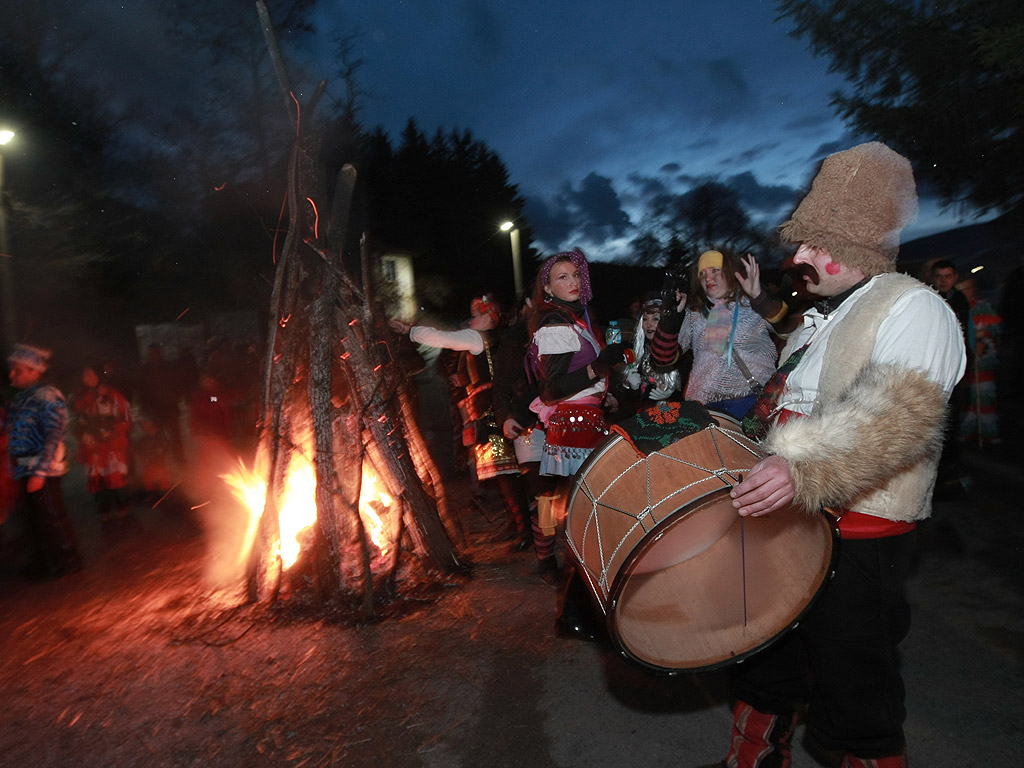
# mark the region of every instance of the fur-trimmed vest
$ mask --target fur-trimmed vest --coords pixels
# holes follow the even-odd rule
[[[896,521],[913,521],[928,517],[945,422],[946,398],[941,387],[916,370],[896,365],[872,363],[871,357],[881,323],[888,317],[896,301],[910,290],[922,287],[920,282],[897,272],[876,277],[867,293],[854,304],[829,335],[819,381],[819,392],[811,414],[772,428],[762,446],[787,460],[796,485],[795,503],[811,511],[822,506],[847,509]],[[782,360],[792,351],[787,345]]]

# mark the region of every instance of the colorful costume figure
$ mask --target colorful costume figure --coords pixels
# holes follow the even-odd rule
[[[821,299],[803,318],[803,327],[791,336],[783,353],[784,363],[767,384],[755,410],[769,429],[761,446],[772,455],[757,463],[731,494],[741,515],[766,515],[790,502],[814,514],[824,505],[841,514],[838,525],[842,540],[835,574],[796,629],[730,671],[735,707],[728,766],[790,766],[790,741],[800,702],[806,702],[805,724],[824,748],[841,753],[843,768],[903,768],[908,765],[903,725],[905,710],[898,646],[909,628],[910,610],[904,588],[914,550],[916,522],[928,516],[942,442],[946,400],[965,368],[964,342],[954,313],[936,293],[914,279],[894,272],[900,232],[916,209],[916,192],[910,163],[881,143],[868,143],[825,159],[808,195],[781,229],[783,239],[801,244],[793,261],[811,268],[807,288]]]
[[[752,403],[757,391],[774,372],[778,356],[769,321],[775,322],[786,314],[784,305],[776,299],[771,306],[778,316],[767,319],[752,308],[750,300],[741,291],[732,272],[733,259],[726,260],[722,251],[712,250],[701,254],[694,271],[695,295],[691,296],[678,335],[679,346],[682,351],[693,350],[693,363],[686,386],[685,398],[732,412],[734,416],[742,416]],[[761,290],[759,310],[767,312],[764,306],[765,292]]]
[[[504,475],[517,475],[519,470],[512,444],[502,434],[493,412],[491,391],[494,367],[494,353],[497,340],[493,331],[479,332],[469,328],[456,331],[445,331],[424,326],[413,326],[409,333],[411,341],[426,346],[462,351],[456,374],[464,389],[464,396],[458,404],[462,428],[462,442],[471,452],[477,477],[481,481]]]
[[[971,314],[973,325],[968,342],[975,350],[973,368],[967,373],[969,388],[960,426],[960,438],[965,441],[975,441],[980,445],[1000,442],[996,394],[996,376],[999,344],[1001,340],[1002,320],[990,303],[978,299],[973,305]]]
[[[560,478],[557,489],[547,497],[538,497],[538,525],[543,535],[553,541],[564,520],[570,478],[594,449],[607,437],[609,430],[601,407],[607,390],[607,379],[611,369],[626,362],[626,350],[620,342],[604,346],[587,310],[592,294],[588,264],[582,251],[575,249],[552,256],[542,266],[535,293],[530,326],[532,337],[529,359],[530,367],[538,376],[540,394],[530,406],[545,426],[546,443],[540,465],[541,474]],[[581,578],[574,569],[568,578],[557,623],[559,630],[592,638],[599,631]]]
[[[17,344],[8,359],[12,384],[19,389],[9,406],[4,427],[7,437],[12,476],[20,484],[29,526],[38,557],[40,574],[58,576],[81,570],[82,566],[74,531],[66,510],[61,485],[61,478],[67,471],[65,456],[65,437],[68,417],[66,404],[62,395],[56,388],[39,380],[48,365],[49,351],[27,345]]]
[[[634,332],[633,342],[634,362],[626,365],[623,371],[623,381],[628,388],[639,392],[643,401],[660,401],[681,395],[684,382],[678,364],[681,350],[675,333],[659,335],[660,322],[663,317],[663,302],[661,298],[648,297],[641,308],[641,318]],[[653,322],[654,327],[648,330]]]
[[[121,506],[122,502],[115,493],[126,486],[129,469],[129,452],[131,424],[131,409],[127,400],[121,393],[101,382],[93,369],[87,369],[83,377],[84,382],[91,374],[86,387],[72,399],[72,410],[75,416],[74,432],[79,445],[77,458],[86,468],[88,490],[95,496],[101,516],[111,512],[110,505]]]
[[[592,294],[586,259],[581,250],[576,249],[553,256],[542,266],[539,283],[542,290],[547,288],[553,269],[560,263],[572,265],[575,284],[570,290],[571,298],[560,298],[557,292],[548,292],[537,302],[531,322],[532,336],[531,360],[536,367],[540,385],[540,395],[530,406],[545,426],[546,444],[541,461],[540,474],[567,477],[576,472],[593,449],[608,436],[608,427],[601,407],[607,390],[608,358],[614,353],[622,363],[622,344],[612,346],[602,359],[603,344],[587,310]]]
[[[479,482],[495,481],[509,516],[511,534],[524,541],[529,538],[528,512],[519,490],[512,481],[520,472],[512,442],[504,436],[494,414],[492,394],[495,349],[498,339],[496,328],[501,315],[498,307],[488,296],[472,300],[470,327],[454,331],[445,331],[426,326],[411,326],[396,320],[390,322],[395,330],[408,333],[411,341],[426,346],[462,352],[456,372],[459,383],[465,387],[465,395],[458,404],[462,425],[462,443],[470,450]]]

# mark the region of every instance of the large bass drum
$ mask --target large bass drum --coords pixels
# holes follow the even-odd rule
[[[645,457],[624,436],[613,435],[593,452],[580,470],[568,503],[566,530],[570,550],[599,610],[604,614],[611,639],[625,656],[659,672],[708,670],[734,663],[767,646],[799,621],[832,573],[839,542],[835,523],[825,513],[809,515],[789,507],[758,518],[741,518],[731,503],[728,492],[763,455],[728,415],[712,413],[717,422]]]

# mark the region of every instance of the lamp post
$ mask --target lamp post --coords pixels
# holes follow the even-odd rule
[[[506,221],[500,225],[501,231],[509,233],[513,264],[515,293],[517,299],[523,296],[523,286],[520,245],[520,234],[518,228],[510,221]]]
[[[6,198],[3,188],[3,154],[2,147],[8,143],[15,135],[13,131],[0,128],[0,296],[3,306],[1,321],[2,325],[0,339],[8,352],[14,345],[15,319],[13,284],[11,264],[11,257],[8,246],[7,215],[7,207]]]

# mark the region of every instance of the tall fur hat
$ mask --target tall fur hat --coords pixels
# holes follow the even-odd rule
[[[789,219],[779,227],[782,240],[792,243],[804,243],[827,250],[834,260],[848,267],[860,267],[867,276],[894,271],[901,231],[917,214],[917,194],[911,166],[908,160],[880,142],[870,142],[827,156],[815,177],[810,190]]]

